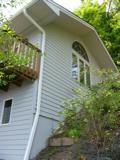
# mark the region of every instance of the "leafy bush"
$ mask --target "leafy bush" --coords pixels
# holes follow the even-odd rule
[[[25,48],[23,52],[23,50],[19,51],[19,54],[16,53],[15,49],[13,49],[13,47],[15,43],[19,45],[18,43],[21,41],[26,41],[23,38],[17,35],[16,36],[16,32],[10,28],[8,24],[4,24],[0,29],[0,86],[4,86],[8,84],[8,82],[15,79],[16,78],[16,74],[14,73],[14,69],[18,67],[24,68],[24,67],[28,65],[33,55],[33,54],[32,50],[29,50],[29,52],[26,52]],[[30,49],[32,49],[32,46],[30,46]],[[29,45],[28,46],[29,48]]]
[[[65,109],[63,113],[65,120],[59,124],[61,125],[60,126],[56,133],[56,134],[64,136],[75,137],[83,137],[81,136],[87,137],[88,141],[96,145],[98,149],[101,148],[105,149],[109,148],[116,134],[120,124],[120,77],[119,73],[114,73],[111,71],[108,72],[104,71],[101,76],[102,81],[99,83],[84,91],[83,91],[79,88],[75,90],[75,94],[76,96],[72,98],[65,101]]]

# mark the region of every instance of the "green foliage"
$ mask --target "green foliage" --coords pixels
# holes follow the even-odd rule
[[[11,10],[19,5],[23,3],[23,1],[21,0],[1,0],[0,3],[0,24],[3,22],[7,21],[7,17],[11,15],[6,15],[6,12],[3,11],[5,11],[9,8],[11,8]]]
[[[120,66],[120,0],[115,0],[109,1],[107,0],[105,1],[101,4],[98,3],[98,1],[88,0],[84,0],[80,6],[81,7],[76,8],[74,12],[79,16],[84,19],[95,27],[98,32],[104,43],[114,60],[117,65]]]
[[[15,80],[16,78],[16,74],[14,73],[14,69],[20,68],[24,67],[23,68],[28,64],[29,64],[33,54],[32,51],[33,46],[29,44],[26,45],[31,48],[31,52],[29,49],[29,52],[24,54],[25,51],[20,51],[23,53],[16,54],[16,52],[13,48],[13,46],[15,43],[19,45],[18,43],[21,41],[23,41],[23,38],[19,36],[17,36],[15,31],[10,28],[9,25],[10,22],[7,19],[5,14],[4,16],[3,10],[7,8],[7,7],[11,7],[12,8],[23,2],[20,0],[8,0],[4,2],[3,0],[0,3],[0,20],[1,24],[0,31],[0,86],[2,86],[2,87],[8,84],[10,82],[8,81]],[[28,54],[27,55],[27,56],[24,55]]]
[[[76,96],[72,98],[65,101],[65,109],[63,113],[65,120],[61,123],[59,128],[56,133],[56,134],[64,136],[75,137],[79,137],[86,136],[89,140],[90,142],[95,144],[98,148],[101,147],[109,147],[110,143],[112,143],[113,137],[115,136],[117,128],[118,128],[118,123],[120,126],[120,76],[118,73],[114,73],[111,71],[108,72],[102,71],[102,77],[103,81],[93,86],[89,89],[85,90],[77,89],[75,90],[75,94]]]
[[[22,37],[17,36],[14,30],[10,29],[8,25],[6,24],[4,24],[0,29],[0,61],[0,86],[4,86],[8,84],[8,82],[16,78],[16,76],[14,72],[14,69],[18,67],[25,67],[28,63],[29,65],[30,59],[31,61],[32,55],[33,55],[32,50],[27,53],[27,57],[26,55],[25,57],[26,53],[25,55],[22,50],[22,53],[16,54],[16,51],[13,50],[13,44],[16,43],[20,42],[22,39]]]

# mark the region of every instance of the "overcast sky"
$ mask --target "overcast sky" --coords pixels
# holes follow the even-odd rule
[[[73,11],[74,8],[80,5],[80,0],[54,0],[55,2],[61,5],[71,11]],[[23,4],[22,5],[17,7],[17,9],[12,9],[14,8],[11,9],[10,7],[4,10],[5,14],[9,16],[10,15],[12,15],[20,9],[25,5],[25,3]],[[33,0],[26,0],[26,3],[28,3]]]
[[[75,10],[73,9],[80,5],[81,0],[54,0],[55,2],[61,5],[71,11]],[[10,15],[15,13],[17,10],[21,9],[23,5],[18,7],[16,8],[18,9],[13,9],[9,8],[6,10],[5,11],[6,15]],[[31,0],[26,0],[26,2],[29,2],[33,0]],[[99,0],[100,3],[104,1],[103,0]]]
[[[68,9],[72,11],[73,9],[80,5],[80,0],[53,0],[56,2]]]

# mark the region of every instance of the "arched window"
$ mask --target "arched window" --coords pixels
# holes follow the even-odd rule
[[[81,83],[86,85],[90,86],[90,69],[89,60],[86,50],[84,48],[79,42],[75,41],[72,45],[72,77]]]
[[[89,62],[88,56],[86,50],[84,48],[79,42],[75,41],[72,45],[72,49],[74,50],[79,54],[81,54],[79,55],[85,59],[85,60]]]

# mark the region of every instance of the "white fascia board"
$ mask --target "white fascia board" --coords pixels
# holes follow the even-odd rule
[[[48,2],[50,1],[43,0],[43,1],[47,6],[48,4],[48,7],[52,9],[54,13],[58,16],[60,16],[60,9],[51,3]]]
[[[73,19],[77,20],[78,21],[85,26],[93,30],[95,30],[95,28],[91,25],[85,21],[83,20],[78,16],[73,13],[62,6],[58,4],[52,0],[44,0],[44,2],[48,2],[49,4],[53,4],[52,5],[57,7],[58,9],[59,7],[59,10]]]
[[[32,0],[31,2],[26,5],[14,14],[10,19],[10,21],[14,20],[16,17],[23,13],[23,10],[28,8],[35,4],[35,3],[39,1],[40,0]]]
[[[94,33],[98,39],[99,43],[100,42],[106,53],[114,67],[115,70],[118,71],[118,69],[112,58],[104,44],[97,32],[98,31],[94,30]]]
[[[57,16],[60,16],[60,9],[51,3],[47,2],[49,1],[41,0],[32,0],[31,2],[26,5],[21,9],[14,15],[10,18],[10,21],[14,20],[16,17],[23,13],[23,10],[26,9],[30,8],[32,6],[37,2],[41,1],[47,5]]]

